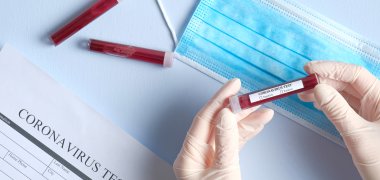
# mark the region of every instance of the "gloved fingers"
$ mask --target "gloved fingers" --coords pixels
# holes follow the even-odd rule
[[[349,83],[338,80],[327,78],[329,77],[318,76],[319,83],[322,84],[327,84],[329,85],[338,91],[342,91],[350,85]]]
[[[349,84],[342,92],[344,92],[351,95],[352,96],[356,98],[360,98],[359,99],[363,97],[353,86],[354,85]]]
[[[380,118],[380,85],[379,80],[378,82],[374,84],[374,85],[369,91],[365,97],[360,98],[361,102],[360,113],[365,119],[371,122],[374,122],[379,120]]]
[[[363,97],[377,81],[377,78],[371,74],[368,70],[360,66],[340,62],[326,61],[311,61],[305,65],[305,71],[309,73],[316,73],[320,77],[322,81],[326,78],[333,80],[340,81],[346,83],[351,84],[354,89],[358,92],[359,96],[357,97]],[[336,89],[340,90],[339,88]]]
[[[238,122],[245,118],[253,112],[257,110],[260,106],[256,106],[248,109],[243,110],[240,112],[236,114],[235,113],[235,117],[237,121]],[[208,144],[212,146],[214,149],[215,147],[215,138],[214,134],[215,132],[215,128],[211,128],[211,133],[209,134],[211,134],[208,140]]]
[[[340,93],[330,86],[326,84],[318,84],[314,89],[316,101],[320,106],[321,109],[332,122],[339,131],[340,133],[344,133],[351,132],[366,126],[368,122],[358,115],[350,106]]]
[[[322,84],[327,84],[335,89],[339,92],[343,92],[343,91],[348,93],[358,98],[362,97],[363,96],[359,93],[357,91],[351,84],[344,82],[332,79],[321,77],[319,77],[319,83]]]
[[[194,119],[191,127],[188,132],[190,134],[202,142],[208,143],[211,133],[212,135],[212,130],[215,126],[216,123],[213,121],[217,120],[217,115],[220,110],[225,106],[225,101],[231,96],[237,94],[240,89],[241,83],[239,79],[233,79],[226,83],[216,94],[197,114]]]
[[[248,141],[262,131],[262,130],[266,124],[272,120],[274,113],[273,109],[263,108],[252,113],[248,116],[239,122],[238,121],[239,137],[239,144],[240,148],[239,149]]]
[[[219,169],[228,167],[237,166],[239,165],[239,134],[237,122],[233,113],[228,108],[224,108],[219,112],[220,120],[216,126],[215,143],[215,161],[214,166]]]
[[[339,92],[350,105],[356,112],[358,112],[361,105],[360,103],[361,103],[359,99],[353,95],[344,91],[343,92]],[[306,91],[302,93],[299,93],[298,95],[301,100],[305,102],[313,102],[313,104],[315,108],[320,110],[320,105],[316,102],[314,92],[314,90],[308,90],[309,92]]]
[[[298,94],[298,96],[302,101],[307,102],[315,102],[314,91],[315,90],[311,89],[306,91],[305,91]]]
[[[343,94],[345,98],[346,96],[352,98],[359,99],[360,97],[359,93],[350,85],[348,85],[344,88],[340,88],[336,86],[332,85],[331,84],[333,83],[328,83],[328,82],[324,84],[326,84],[330,85],[332,87],[342,94]],[[298,96],[302,101],[307,102],[315,102],[314,90],[312,89],[310,90],[309,90],[299,93]],[[344,90],[339,90],[339,89],[343,89]],[[336,85],[336,83],[334,84]],[[355,102],[356,104],[356,101]],[[359,102],[360,104],[360,101]]]
[[[257,106],[247,109],[243,110],[236,114],[235,115],[236,118],[238,122],[250,115],[250,114],[254,112],[262,106],[259,106],[261,105]]]
[[[197,139],[192,136],[193,135],[188,134],[185,139],[182,148],[175,161],[173,165],[174,170],[175,172],[177,171],[183,173],[190,173],[187,171],[185,172],[185,170],[191,170],[190,171],[206,169],[212,165],[214,156],[214,149],[209,145],[203,142],[198,141]]]
[[[340,93],[352,108],[357,112],[358,112],[361,105],[361,103],[360,99],[359,99],[355,96],[351,94],[346,92],[347,91],[342,91],[344,92],[340,92]]]
[[[313,105],[316,109],[321,110],[321,108],[319,104],[317,104],[319,103],[315,101],[313,104]]]
[[[362,97],[352,85],[346,82],[344,82],[340,80],[331,79],[327,77],[320,76],[318,77],[320,85],[321,84],[327,84],[334,88],[335,89],[340,92],[345,92],[354,96],[358,98]],[[310,98],[310,93],[309,91],[313,91],[311,90],[305,92],[301,93],[300,94],[300,99],[305,101],[306,102],[312,102],[315,98],[311,96]],[[306,71],[312,71],[310,70],[309,70],[308,66],[305,66]],[[308,94],[309,96],[307,96]]]
[[[319,77],[319,80],[320,84],[327,84],[335,89],[339,92],[344,92],[353,96],[357,98],[361,98],[362,96],[351,84],[336,80],[327,78]]]

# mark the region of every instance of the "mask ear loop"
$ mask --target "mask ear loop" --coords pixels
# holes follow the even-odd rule
[[[170,20],[162,3],[161,0],[156,0],[156,1],[158,5],[162,16],[165,21],[166,25],[168,28],[171,34],[171,37],[174,44],[174,49],[177,45],[178,41],[176,33]]]

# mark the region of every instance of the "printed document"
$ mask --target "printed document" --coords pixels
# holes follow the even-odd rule
[[[130,136],[94,111],[83,103],[76,97],[67,91],[51,78],[28,61],[9,45],[5,45],[0,52],[0,180],[10,179],[19,180],[50,180],[54,179],[63,180],[91,179],[108,180],[114,180],[167,179],[174,179],[171,167]]]

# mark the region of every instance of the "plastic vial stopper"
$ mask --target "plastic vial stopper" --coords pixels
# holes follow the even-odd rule
[[[231,110],[236,114],[242,110],[246,109],[266,103],[272,101],[292,95],[298,93],[312,89],[319,83],[318,76],[314,74],[309,75],[309,76],[289,82],[274,86],[264,89],[256,91],[241,95],[236,95],[229,98]]]
[[[50,39],[54,43],[55,47],[71,36],[87,25],[94,20],[100,16],[119,3],[120,0],[99,0],[88,9],[80,15],[67,24],[51,35]]]
[[[171,67],[173,63],[174,56],[174,52],[166,52],[154,50],[138,47],[127,45],[120,44],[109,42],[102,41],[98,40],[90,39],[88,45],[90,50],[102,53],[121,57],[134,59],[152,63],[159,64],[165,67]]]

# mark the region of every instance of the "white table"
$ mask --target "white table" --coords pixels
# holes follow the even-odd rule
[[[0,45],[9,42],[36,64],[91,106],[146,146],[169,163],[173,162],[182,144],[183,139],[194,115],[222,84],[180,62],[175,62],[173,69],[165,69],[155,65],[108,56],[87,51],[83,45],[88,38],[93,38],[164,50],[172,50],[172,41],[154,0],[126,0],[57,47],[52,46],[47,39],[52,32],[90,5],[95,0],[63,0],[59,1],[37,0],[32,1],[13,0],[0,2]],[[241,154],[241,163],[243,179],[359,179],[359,176],[346,149],[339,146],[311,131],[276,113],[274,121],[267,126],[263,132],[246,145]],[[371,0],[363,4],[359,1],[297,0],[360,33],[380,45],[379,24],[380,14],[378,13],[379,1]],[[165,0],[164,4],[177,30],[182,31],[197,1],[177,1]]]

